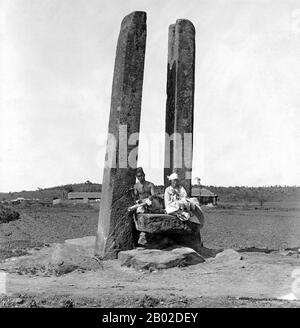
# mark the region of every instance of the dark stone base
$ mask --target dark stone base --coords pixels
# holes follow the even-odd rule
[[[192,234],[188,234],[184,235],[180,234],[156,234],[144,233],[142,232],[138,241],[138,245],[148,248],[155,249],[162,249],[171,247],[175,245],[188,247],[193,249],[197,252],[199,252],[202,246],[200,232]]]
[[[163,249],[177,245],[191,248],[197,252],[201,250],[202,245],[200,231],[200,225],[189,221],[181,221],[175,216],[163,214],[138,214],[135,219],[135,225],[137,230],[141,232],[138,242],[139,245],[149,249]]]

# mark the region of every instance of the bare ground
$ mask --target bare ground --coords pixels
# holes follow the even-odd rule
[[[202,233],[204,245],[213,248],[232,248],[242,251],[243,260],[217,261],[213,259],[194,266],[149,272],[138,272],[132,269],[120,267],[118,261],[105,261],[103,270],[82,272],[78,270],[60,277],[29,274],[8,273],[6,284],[8,294],[0,297],[0,306],[5,307],[87,307],[256,307],[299,307],[299,301],[285,301],[278,298],[294,292],[295,279],[291,276],[300,265],[299,256],[296,252],[290,254],[277,251],[267,252],[274,250],[299,247],[300,226],[299,211],[280,210],[206,209],[206,224]],[[22,220],[0,225],[0,253],[3,260],[12,256],[22,255],[32,251],[32,247],[45,250],[44,244],[95,234],[98,215],[98,209],[51,208],[49,209],[22,209]],[[250,247],[262,248],[262,252],[246,252]]]

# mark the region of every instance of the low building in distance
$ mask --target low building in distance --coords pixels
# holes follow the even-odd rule
[[[209,190],[203,187],[199,186],[194,186],[193,185],[191,195],[192,193],[192,197],[196,197],[199,200],[200,204],[206,205],[209,204],[216,205],[218,200],[218,195],[215,194]]]

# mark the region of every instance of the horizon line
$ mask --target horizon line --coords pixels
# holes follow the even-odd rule
[[[248,188],[296,188],[300,188],[300,185],[262,185],[258,186],[244,185],[226,186],[222,185],[221,185],[200,184],[201,187],[202,186],[210,187],[223,188],[243,188],[241,187]],[[81,184],[86,184],[86,182],[77,182],[75,183],[68,183],[61,185],[56,185],[56,186],[40,188],[40,191],[55,188],[64,187],[62,186]],[[24,190],[14,191],[0,191],[0,193],[15,193],[26,192],[39,191],[39,189],[32,190],[28,190],[22,189]],[[99,184],[102,186],[102,183],[96,182],[91,182],[92,185]],[[164,188],[164,184],[154,184],[154,185],[159,187],[163,186]],[[192,186],[199,186],[200,185],[195,184],[192,184]]]

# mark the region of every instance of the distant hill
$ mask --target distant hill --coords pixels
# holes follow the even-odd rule
[[[292,201],[300,201],[300,187],[294,186],[278,186],[258,187],[236,186],[231,187],[211,186],[203,186],[219,196],[219,201],[224,202],[240,202],[244,201],[249,202],[264,201],[283,201],[287,200]],[[42,200],[52,200],[58,198],[66,199],[68,192],[101,192],[102,188],[101,184],[86,181],[85,183],[68,184],[49,188],[34,190],[36,191],[27,191],[4,193],[0,193],[0,200],[5,200],[14,199],[18,197],[31,198],[38,198]],[[157,193],[164,193],[164,186],[159,185],[155,187]]]
[[[271,201],[300,201],[300,187],[294,186],[276,186],[258,187],[236,186],[229,187],[215,186],[208,185],[206,186],[202,185],[201,187],[203,187],[218,195],[219,201],[224,202],[257,202],[264,201],[262,202]],[[164,193],[164,186],[160,185],[156,187],[156,193]],[[197,187],[195,184],[193,187]]]
[[[219,196],[219,200],[222,201],[234,202],[239,201],[253,202],[262,200],[263,202],[268,201],[300,201],[300,187],[294,186],[277,186],[255,187],[240,186],[228,187],[204,186],[208,189]]]
[[[88,181],[84,183],[70,184],[52,187],[48,188],[43,188],[45,189],[39,188],[38,190],[30,191],[25,191],[25,190],[18,192],[0,193],[0,200],[8,200],[18,198],[16,197],[31,198],[29,199],[36,198],[46,200],[52,200],[58,198],[66,199],[68,192],[98,192],[102,190],[102,184],[93,183]]]

